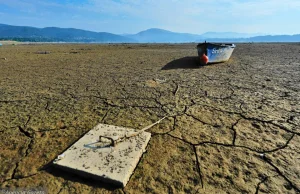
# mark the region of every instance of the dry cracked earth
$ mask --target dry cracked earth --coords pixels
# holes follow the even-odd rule
[[[7,45],[0,47],[0,190],[7,189],[14,190],[20,188],[26,189],[41,188],[50,193],[60,194],[67,193],[233,193],[300,193],[300,43],[293,44],[238,44],[229,62],[198,67],[197,60],[196,44],[151,44],[87,45],[81,44],[59,45]],[[140,129],[165,116],[169,117],[149,130],[152,134],[150,142],[133,175],[125,188],[116,188],[111,185],[84,178],[58,170],[51,165],[56,156],[62,152],[98,123],[103,123]]]

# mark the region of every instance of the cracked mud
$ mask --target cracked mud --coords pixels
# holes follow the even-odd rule
[[[300,193],[300,188],[300,54],[300,44],[238,44],[230,60],[225,63],[197,67],[197,53],[194,44],[111,45],[28,45],[4,46],[0,48],[0,58],[7,58],[0,62],[0,188],[44,188],[50,193]],[[110,124],[140,129],[165,116],[169,117],[148,131],[153,134],[150,142],[127,186],[123,189],[63,172],[52,167],[51,163],[57,156],[98,123]],[[50,53],[46,55],[36,54],[42,51]]]

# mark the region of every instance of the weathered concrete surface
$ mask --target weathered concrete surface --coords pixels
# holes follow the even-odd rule
[[[300,185],[299,153],[300,117],[300,43],[293,44],[238,44],[230,60],[226,63],[197,67],[197,52],[194,44],[164,45],[31,45],[1,46],[0,51],[0,58],[7,58],[0,61],[0,188],[12,188],[21,187],[32,188],[38,186],[48,189],[50,193],[168,193],[209,193],[213,192],[234,193],[238,192],[251,193],[299,193]],[[122,189],[56,170],[51,164],[55,157],[98,123],[102,123],[140,129],[158,120],[164,116],[170,116],[158,125],[149,130],[153,136],[147,150],[126,187]],[[35,54],[39,51],[50,51],[47,55]]]
[[[138,131],[134,129],[126,128],[112,125],[98,124],[54,160],[53,165],[62,169],[79,175],[109,183],[115,184],[117,186],[125,187],[130,177],[133,173],[142,155],[146,151],[146,147],[151,137],[151,133],[142,131],[144,132],[137,133]],[[107,138],[113,138],[110,140]]]

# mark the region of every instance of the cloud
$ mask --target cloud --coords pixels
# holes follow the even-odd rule
[[[258,16],[271,15],[284,10],[296,10],[300,11],[300,1],[296,0],[217,0],[159,0],[161,1],[153,0],[97,0],[71,1],[67,0],[63,1],[39,0],[40,1],[32,0],[0,0],[0,4],[20,9],[28,9],[53,8],[58,7],[70,10],[92,11],[93,13],[108,14],[113,16],[120,15],[125,15],[146,18],[150,17],[155,18],[162,16],[185,17],[217,14],[218,16],[222,16],[222,14],[232,14],[235,16]]]
[[[300,1],[296,0],[284,0],[286,1],[278,0],[228,0],[184,0],[180,1],[176,0],[162,0],[158,1],[154,0],[121,0],[117,1],[107,0],[89,0],[87,5],[82,7],[96,12],[101,12],[109,14],[127,14],[141,17],[150,16],[154,17],[163,13],[164,15],[177,16],[183,15],[188,16],[199,16],[202,14],[210,15],[212,13],[220,15],[224,13],[231,13],[237,16],[245,16],[249,15],[254,16],[270,15],[283,10],[300,10]]]
[[[272,17],[280,20],[279,16],[282,16],[282,20],[297,23],[296,19],[300,12],[300,1],[296,0],[201,0],[107,0],[60,0],[8,0],[0,0],[0,4],[22,12],[26,12],[32,16],[40,17],[42,12],[49,16],[46,20],[53,23],[58,18],[68,24],[76,22],[70,20],[81,18],[83,23],[86,17],[86,25],[90,24],[94,26],[96,22],[108,24],[101,26],[109,28],[108,23],[114,23],[119,26],[121,23],[130,24],[131,29],[140,30],[146,26],[151,27],[158,27],[170,30],[184,32],[204,32],[208,30],[222,31],[222,29],[243,31],[243,29],[247,29],[251,26],[252,31],[271,29],[275,29],[275,24],[270,28]],[[5,12],[0,8],[0,12]],[[292,18],[293,13],[296,17]]]
[[[197,28],[201,31],[204,26],[213,30],[217,30],[221,26],[228,29],[228,26],[241,30],[247,25],[255,26],[256,22],[257,28],[252,31],[255,31],[262,26],[262,22],[266,22],[267,18],[271,19],[277,15],[286,15],[292,12],[300,12],[300,1],[296,0],[285,0],[284,2],[281,0],[179,0],[117,0],[88,0],[87,4],[83,6],[77,6],[77,9],[88,10],[88,11],[113,17],[123,17],[142,20],[146,23],[150,23],[156,27],[168,28],[170,30],[190,31]]]
[[[255,16],[268,16],[276,14],[279,12],[286,11],[291,11],[295,10],[296,11],[300,11],[300,1],[292,0],[284,0],[286,1],[278,0],[259,0],[245,1],[243,2],[234,0],[231,6],[231,13],[238,16],[245,16],[245,15],[254,17]]]

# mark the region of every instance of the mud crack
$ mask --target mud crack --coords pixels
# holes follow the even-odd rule
[[[267,158],[264,154],[263,160],[264,158],[264,162],[265,161],[276,170],[277,173],[282,177],[290,184],[293,189],[295,189],[296,192],[300,192],[300,189],[289,179],[279,170],[279,168],[272,163],[271,159]]]
[[[25,136],[29,138],[33,138],[33,136],[27,131],[22,127],[20,126],[18,126],[19,131],[25,135]]]
[[[214,142],[202,142],[198,144],[194,144],[187,141],[181,138],[172,135],[172,134],[166,133],[171,137],[177,139],[192,146],[193,146],[194,151],[197,159],[197,165],[198,165],[197,169],[200,177],[202,189],[204,185],[203,180],[203,179],[200,167],[200,163],[198,160],[197,154],[196,151],[196,146],[204,145],[206,144],[217,145],[226,147],[237,148],[247,149],[262,156],[265,161],[275,169],[278,174],[279,175],[283,177],[297,192],[300,192],[299,188],[294,184],[280,171],[278,167],[276,167],[272,162],[271,164],[271,160],[266,158],[265,155],[265,153],[269,153],[279,151],[277,150],[285,149],[288,145],[295,135],[295,134],[292,135],[290,139],[286,142],[286,144],[280,147],[276,148],[272,150],[268,150],[263,152],[253,149],[249,147],[236,145],[234,144],[226,144]],[[259,187],[260,185],[264,183],[267,179],[265,177],[257,186],[256,190],[258,193]],[[231,126],[233,127],[241,120],[239,119],[236,123]]]
[[[202,189],[204,187],[202,173],[201,174],[200,164],[197,153],[196,148],[194,145],[189,142],[186,141],[180,138],[174,136],[168,133],[166,134],[173,138],[177,139],[184,142],[185,143],[193,147],[193,149],[196,159],[196,168],[199,175],[201,185]]]
[[[193,146],[193,150],[195,154],[196,158],[197,169],[199,176],[201,184],[202,189],[204,185],[203,184],[203,179],[201,171],[200,164],[197,153],[196,148],[197,147]]]
[[[272,150],[266,151],[263,153],[270,153],[275,152],[279,150],[285,149],[289,144],[292,139],[294,138],[295,134],[291,134],[293,135],[286,141],[288,142],[284,143],[286,144],[282,146],[274,149]]]
[[[232,132],[233,130],[233,138],[232,145],[236,145],[235,144],[237,133],[235,129],[235,127],[239,122],[241,119],[238,119],[231,127]]]
[[[40,172],[35,173],[30,175],[24,176],[18,176],[16,177],[17,170],[19,163],[20,162],[17,162],[13,172],[11,178],[4,180],[3,183],[6,182],[13,180],[19,180],[29,178],[34,176],[40,173]]]
[[[69,190],[68,183],[68,182],[69,181],[65,180],[62,185],[60,189],[57,194],[60,194],[63,190],[64,188],[68,187]]]
[[[172,92],[174,96],[176,96],[178,92],[180,87],[179,84],[178,84],[174,82],[176,85],[176,87],[174,91]]]
[[[266,178],[262,178],[264,179],[258,183],[256,187],[256,191],[255,194],[258,194],[260,187],[260,185],[267,181],[268,177],[264,177]]]

